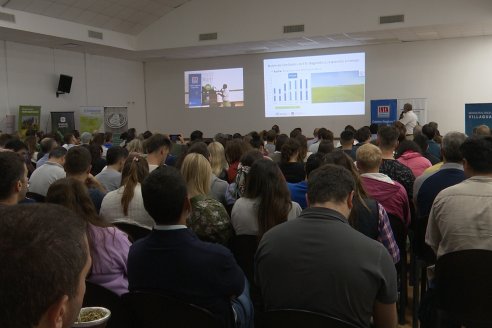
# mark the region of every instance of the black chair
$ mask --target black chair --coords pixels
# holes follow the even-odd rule
[[[440,311],[441,322],[446,321],[454,324],[466,326],[467,328],[484,327],[492,327],[492,316],[491,312],[492,302],[492,251],[475,249],[473,250],[466,250],[449,253],[442,256],[437,260],[435,273],[438,308]]]
[[[114,227],[115,226],[119,229],[128,234],[130,241],[134,242],[138,240],[139,239],[146,237],[151,231],[150,229],[145,228],[132,224],[120,222],[114,223]]]
[[[400,261],[395,265],[398,275],[398,291],[399,293],[397,305],[398,315],[398,321],[400,325],[405,325],[405,316],[406,308],[408,300],[407,297],[408,293],[407,280],[407,274],[408,270],[407,265],[407,252],[406,248],[407,234],[407,229],[402,219],[395,215],[388,212],[388,216],[393,233],[395,239],[399,249],[400,255]]]
[[[123,295],[122,298],[123,305],[132,327],[137,328],[160,328],[169,327],[192,328],[192,327],[211,328],[223,327],[223,325],[215,318],[211,312],[194,304],[190,304],[174,298],[159,294],[147,292],[135,291]]]
[[[26,197],[32,199],[37,202],[40,203],[44,203],[45,201],[45,196],[43,196],[39,194],[32,192],[27,192],[26,195]]]
[[[340,319],[328,315],[305,310],[291,309],[283,309],[279,310],[273,310],[267,311],[261,314],[261,327],[268,328],[272,327],[291,328],[305,327],[314,328],[353,328],[357,326]]]
[[[254,282],[254,258],[258,245],[258,237],[255,235],[237,235],[232,237],[230,241],[230,248],[238,264],[241,268],[250,282]]]
[[[411,242],[411,272],[413,291],[413,321],[412,328],[418,328],[418,315],[421,301],[425,296],[427,289],[427,266],[435,263],[436,257],[432,249],[425,242],[425,237],[428,220],[428,216],[424,216],[420,217],[416,217],[413,221],[413,238],[410,238]]]
[[[83,301],[83,307],[93,307],[91,306],[105,307],[111,311],[111,316],[107,324],[106,328],[120,328],[127,327],[125,324],[126,320],[122,318],[121,305],[121,299],[118,295],[111,291],[99,285],[86,281],[86,290]]]

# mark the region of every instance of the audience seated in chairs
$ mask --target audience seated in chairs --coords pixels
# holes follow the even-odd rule
[[[296,218],[301,212],[301,208],[299,204],[291,201],[288,188],[280,170],[277,165],[268,159],[259,159],[253,162],[246,180],[243,196],[236,201],[232,210],[231,221],[236,235],[257,235],[260,240],[264,233],[273,227],[290,219]]]
[[[297,183],[302,181],[305,179],[305,175],[304,162],[299,160],[299,155],[301,146],[299,142],[294,138],[289,138],[283,145],[281,151],[281,160],[279,166],[284,176],[286,181],[290,183]]]
[[[310,207],[304,210],[298,218],[276,226],[266,232],[261,241],[255,258],[257,282],[260,286],[266,310],[285,309],[301,309],[331,315],[361,327],[369,327],[372,315],[376,327],[396,327],[396,306],[397,292],[396,273],[391,256],[381,243],[367,238],[350,226],[347,219],[353,206],[355,183],[351,173],[344,168],[332,165],[326,165],[317,169],[310,174],[308,182],[308,198]]]
[[[449,132],[443,137],[441,150],[444,163],[438,171],[425,174],[417,178],[414,184],[414,195],[416,207],[415,237],[414,248],[416,254],[430,262],[434,262],[434,254],[424,242],[428,219],[433,203],[437,195],[443,190],[449,187],[457,184],[465,180],[463,168],[463,157],[460,148],[466,138],[465,134],[458,132]]]
[[[117,189],[121,186],[122,175],[121,174],[125,161],[129,154],[128,150],[120,146],[114,146],[107,150],[106,157],[107,166],[97,175],[95,177],[105,188],[108,193]]]
[[[84,185],[78,180],[71,178],[65,178],[57,181],[50,186],[46,199],[46,203],[55,203],[66,207],[72,210],[79,215],[80,220],[84,220],[87,227],[87,235],[92,262],[90,273],[86,280],[104,287],[119,295],[128,292],[128,287],[127,270],[126,266],[130,243],[126,234],[104,222],[102,218],[98,215],[94,206]]]
[[[379,167],[379,172],[388,176],[392,180],[397,182],[404,187],[410,204],[413,198],[413,185],[415,177],[411,169],[394,159],[394,152],[398,145],[399,140],[398,139],[399,136],[397,127],[391,126],[383,126],[378,129],[377,143],[381,151],[382,162]],[[390,211],[386,208],[388,212]]]
[[[356,155],[358,169],[361,174],[361,179],[362,185],[370,197],[378,201],[385,209],[390,214],[394,214],[408,227],[411,221],[409,204],[407,195],[404,187],[399,183],[393,180],[385,174],[380,173],[380,166],[382,162],[382,153],[379,148],[371,144],[365,144],[358,149]]]
[[[142,185],[142,191],[145,208],[156,222],[156,226],[149,236],[135,243],[130,249],[128,261],[129,286],[130,292],[143,291],[161,293],[208,309],[223,324],[231,325],[235,316],[238,322],[238,327],[251,327],[253,314],[248,294],[248,287],[243,273],[236,263],[230,251],[221,245],[200,241],[192,230],[186,227],[186,222],[192,208],[185,181],[179,171],[172,167],[162,166],[152,172]],[[190,153],[190,159],[202,155]],[[188,165],[186,158],[183,167]],[[231,303],[235,314],[231,310]]]
[[[188,195],[191,203],[191,213],[189,218],[187,224],[195,233],[202,240],[219,243],[226,245],[233,234],[233,230],[231,225],[229,216],[224,206],[215,199],[210,196],[210,187],[211,167],[209,162],[203,155],[196,153],[191,153],[185,156],[181,169],[181,172],[187,184]]]
[[[222,180],[227,181],[227,174],[228,164],[225,155],[225,149],[223,145],[219,142],[216,141],[209,144],[208,148],[210,155],[210,161],[212,169],[212,173],[218,178]]]
[[[63,147],[57,147],[52,150],[49,154],[48,160],[45,163],[45,164],[39,167],[34,171],[29,180],[29,193],[33,193],[45,197],[47,193],[48,189],[52,183],[58,180],[67,177],[63,166],[65,162],[65,157],[67,150]]]
[[[388,251],[392,258],[394,263],[398,263],[400,259],[400,254],[398,246],[395,239],[387,213],[383,206],[374,199],[369,198],[362,184],[360,176],[350,156],[340,150],[324,155],[324,163],[338,165],[344,167],[351,172],[355,182],[354,206],[352,209],[348,218],[349,224],[357,230],[370,238],[378,241],[382,243]]]
[[[425,241],[434,251],[438,258],[446,253],[469,249],[479,249],[492,250],[492,201],[492,135],[483,137],[473,137],[466,139],[460,148],[463,158],[464,175],[467,179],[440,192],[435,199],[430,212]]]
[[[210,176],[210,191],[209,195],[213,198],[218,201],[225,206],[227,205],[226,200],[226,194],[229,184],[224,180],[220,179],[212,172]],[[211,158],[211,154],[208,146],[203,142],[199,141],[192,144],[185,155],[193,153],[202,154],[212,165]],[[223,146],[219,143],[216,143],[221,147]],[[213,143],[209,144],[212,145]]]
[[[116,190],[109,192],[103,199],[100,213],[106,222],[111,223],[126,223],[145,228],[150,230],[154,225],[154,221],[144,208],[141,190],[141,184],[149,173],[149,166],[146,160],[143,156],[136,154],[132,154],[125,161],[122,172],[122,185]]]
[[[147,155],[147,160],[149,168],[149,172],[151,172],[159,166],[164,163],[170,151],[171,147],[171,142],[167,136],[160,134],[154,134],[144,141],[144,150]]]
[[[64,168],[66,173],[66,177],[73,178],[80,181],[84,185],[86,186],[89,192],[89,195],[98,213],[100,212],[101,204],[106,192],[105,188],[100,184],[90,172],[91,170],[91,154],[85,147],[79,146],[77,147],[71,147],[66,153]]]
[[[423,156],[422,151],[418,145],[414,141],[410,140],[403,140],[399,145],[397,149],[395,157],[397,161],[411,169],[411,170],[415,177],[419,177],[428,168],[432,166],[431,162]]]

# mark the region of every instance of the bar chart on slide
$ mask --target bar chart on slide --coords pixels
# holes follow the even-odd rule
[[[365,53],[354,53],[352,54],[343,54],[288,58],[264,59],[265,117],[271,117],[320,116],[341,115],[363,115],[365,110]]]
[[[306,78],[298,78],[296,73],[292,73],[283,81],[280,79],[271,83],[272,85],[270,89],[270,97],[273,97],[273,102],[276,104],[283,104],[291,102],[299,103],[300,102],[309,102],[311,97],[310,84],[309,80]]]

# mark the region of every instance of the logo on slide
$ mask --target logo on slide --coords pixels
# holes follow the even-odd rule
[[[192,84],[198,84],[199,82],[199,81],[198,77],[195,76],[194,75],[191,79]]]
[[[380,118],[389,118],[390,116],[390,107],[388,106],[378,106],[377,111],[377,117]]]

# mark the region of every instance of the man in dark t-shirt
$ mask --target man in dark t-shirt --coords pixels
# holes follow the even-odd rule
[[[353,205],[355,183],[350,172],[344,168],[332,165],[326,165],[310,173],[308,184],[308,199],[310,207],[304,210],[298,218],[276,226],[268,231],[261,240],[256,255],[256,280],[261,289],[266,310],[283,309],[302,309],[327,314],[349,322],[358,327],[370,327],[371,316],[376,327],[396,327],[396,308],[397,290],[396,273],[391,256],[382,244],[359,233],[348,224],[347,218]]]
[[[89,195],[98,213],[100,211],[101,204],[106,192],[105,188],[98,181],[90,172],[91,168],[91,156],[89,151],[85,147],[77,146],[69,149],[65,157],[64,169],[65,169],[67,178],[73,178],[82,182],[88,187]]]
[[[415,177],[411,170],[411,169],[394,159],[393,154],[398,145],[398,139],[399,133],[395,126],[383,126],[378,129],[377,143],[382,153],[383,160],[380,167],[379,172],[385,174],[395,181],[399,182],[406,190],[410,204],[413,197],[413,186],[415,179]]]

